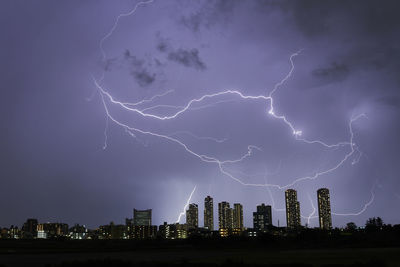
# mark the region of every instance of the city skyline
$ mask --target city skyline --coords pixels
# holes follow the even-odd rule
[[[250,237],[273,235],[299,234],[303,231],[310,229],[308,223],[301,225],[299,211],[300,204],[297,200],[297,191],[289,188],[285,193],[287,221],[286,225],[273,225],[272,206],[262,203],[256,207],[252,217],[253,221],[252,227],[246,227],[243,223],[243,206],[239,203],[234,203],[232,208],[229,202],[223,201],[218,203],[218,227],[214,230],[214,224],[199,226],[199,206],[195,203],[188,203],[186,213],[186,222],[182,224],[178,222],[172,223],[164,222],[158,225],[152,223],[152,209],[140,210],[133,208],[132,218],[125,218],[125,224],[119,224],[112,221],[108,224],[99,225],[95,228],[89,228],[84,225],[76,224],[69,228],[68,224],[61,222],[40,222],[34,218],[28,218],[20,228],[16,225],[4,228],[0,227],[0,238],[5,239],[55,239],[59,238],[82,239],[155,239],[159,237],[166,239],[185,239],[194,236],[204,238],[231,237],[235,236]],[[314,228],[328,233],[358,230],[363,231],[364,227],[358,227],[353,222],[349,222],[343,227],[333,229],[331,216],[330,195],[328,188],[319,188],[317,194],[319,227]],[[368,219],[365,224],[371,227],[387,227],[391,229],[392,225],[384,225],[382,219],[373,217]],[[204,199],[204,208],[205,222],[209,214],[210,208],[213,204],[213,198],[207,195]]]
[[[290,229],[295,229],[299,227],[309,227],[307,222],[303,225],[298,220],[297,216],[300,203],[297,200],[297,191],[291,189],[285,190],[285,198],[287,203],[286,208],[286,225],[281,225],[278,220],[274,225],[273,218],[273,210],[271,206],[264,203],[257,205],[255,210],[252,211],[252,227],[244,225],[243,204],[234,202],[232,208],[229,202],[225,201],[219,202],[217,212],[218,218],[216,231],[223,229],[240,229],[241,232],[246,228],[253,228],[259,231],[266,231],[269,226],[273,226],[284,227]],[[197,203],[188,203],[187,208],[184,213],[185,217],[185,221],[184,225],[187,225],[187,230],[191,230],[199,228],[203,228],[209,231],[214,231],[215,227],[214,222],[213,197],[207,196],[204,200],[203,210],[204,218],[202,227],[199,222],[199,207]],[[318,205],[318,212],[319,228],[323,230],[332,230],[332,224],[329,188],[319,188],[316,193]],[[125,218],[125,226],[145,226],[162,225],[159,223],[152,224],[152,209],[141,210],[134,208],[132,218]],[[39,224],[37,219],[28,218],[20,229],[27,228],[31,231],[35,230]],[[60,224],[66,224],[58,221],[46,223],[59,225]],[[180,220],[174,223],[180,226]],[[164,224],[169,223],[164,220]],[[170,226],[174,222],[169,222]],[[11,227],[18,225],[12,224]],[[115,220],[110,222],[114,224]],[[43,230],[43,225],[40,229]]]
[[[30,217],[40,221],[81,222],[91,227],[122,220],[135,208],[139,210],[152,209],[152,224],[184,222],[187,205],[198,203],[198,226],[204,226],[204,196],[212,196],[214,230],[218,223],[218,203],[225,201],[231,204],[227,219],[240,218],[240,206],[233,215],[235,202],[243,206],[243,225],[251,227],[254,208],[263,203],[271,208],[273,224],[285,224],[287,217],[285,191],[290,188],[297,192],[301,225],[320,227],[319,214],[330,210],[331,217],[324,220],[326,227],[344,226],[349,220],[362,225],[369,217],[380,216],[393,225],[399,222],[400,183],[398,162],[400,98],[398,75],[400,50],[397,44],[400,32],[396,1],[373,2],[356,0],[347,2],[306,0],[302,3],[295,1],[182,1],[139,0],[110,2],[101,0],[94,2],[41,0],[40,4],[19,0],[5,0],[0,11],[4,26],[1,73],[2,81],[1,113],[3,130],[0,134],[3,146],[0,152],[1,165],[0,226],[21,225]],[[319,188],[329,188],[329,201],[319,201],[315,194]]]

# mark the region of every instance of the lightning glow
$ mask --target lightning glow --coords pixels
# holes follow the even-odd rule
[[[309,225],[312,218],[316,218],[319,216],[314,216],[314,215],[316,211],[316,207],[315,209],[314,203],[310,195],[308,193],[308,198],[312,207],[312,212],[308,215],[310,216],[304,217],[306,216],[300,216],[303,218],[307,219],[307,226]]]
[[[303,131],[295,127],[293,122],[288,119],[284,114],[278,114],[275,110],[273,96],[286,81],[290,79],[295,70],[294,59],[301,54],[301,49],[289,56],[290,67],[288,73],[276,84],[270,92],[264,95],[248,95],[239,90],[234,89],[230,89],[204,95],[190,100],[184,105],[178,106],[167,104],[160,104],[142,107],[143,105],[151,103],[157,98],[161,98],[168,94],[173,93],[173,90],[169,90],[162,94],[156,95],[148,99],[144,99],[133,103],[120,101],[114,98],[109,90],[104,89],[102,83],[104,76],[104,72],[98,81],[93,76],[93,82],[99,93],[107,118],[106,128],[104,132],[105,137],[104,150],[107,146],[107,130],[109,121],[114,123],[127,131],[130,136],[137,138],[137,134],[149,136],[162,139],[176,144],[183,148],[187,153],[197,158],[204,163],[215,164],[221,173],[244,186],[260,187],[275,188],[280,190],[288,188],[305,181],[309,180],[313,180],[333,172],[344,165],[350,158],[352,160],[351,164],[357,164],[361,157],[361,153],[354,140],[353,124],[361,118],[366,118],[366,114],[360,114],[352,117],[348,124],[350,136],[348,141],[344,141],[333,144],[328,144],[321,140],[308,140],[302,137]],[[239,177],[231,173],[226,165],[236,164],[243,161],[262,149],[254,145],[248,145],[246,153],[234,159],[219,159],[215,156],[198,153],[187,144],[176,136],[183,132],[197,139],[210,140],[221,144],[226,139],[218,139],[211,137],[201,137],[189,132],[183,131],[168,134],[142,129],[136,126],[129,125],[115,118],[110,112],[109,105],[116,106],[136,116],[154,121],[166,121],[173,120],[190,111],[224,103],[234,100],[220,100],[212,104],[198,105],[207,100],[217,98],[221,98],[229,96],[241,101],[260,101],[264,103],[266,107],[265,112],[275,119],[281,121],[290,131],[296,140],[308,144],[316,144],[326,149],[339,148],[348,148],[348,150],[340,160],[327,169],[317,171],[311,175],[292,178],[290,183],[281,185],[269,183],[246,183]],[[138,2],[132,10],[127,13],[121,14],[117,17],[111,29],[100,41],[99,45],[104,62],[106,59],[106,54],[103,47],[106,40],[111,37],[118,25],[120,19],[131,15],[135,13],[139,6],[148,4],[153,2],[153,0]],[[351,214],[331,213],[334,215],[341,216],[358,215],[365,211],[370,204],[374,201],[374,194],[371,199],[360,212]],[[161,115],[151,112],[160,108],[168,108],[175,110]],[[184,208],[183,212],[180,213],[177,222],[179,222],[185,211],[196,188],[195,186]],[[307,218],[308,222],[314,217],[315,209],[313,205],[313,212]],[[271,195],[274,210],[281,211],[285,209],[274,209],[275,203]]]
[[[228,90],[211,94],[207,94],[191,100],[180,110],[170,115],[159,116],[155,114],[143,112],[137,108],[131,107],[132,105],[115,100],[110,93],[103,88],[95,79],[93,79],[96,87],[98,88],[107,116],[118,125],[126,129],[140,133],[162,138],[167,139],[180,145],[188,152],[203,161],[209,163],[216,163],[221,173],[222,173],[241,184],[245,186],[255,186],[274,187],[280,189],[284,189],[292,186],[302,181],[316,179],[321,176],[332,172],[342,166],[354,153],[358,151],[354,140],[353,123],[362,117],[366,117],[366,114],[360,114],[351,118],[349,124],[350,138],[350,142],[340,142],[336,144],[328,144],[319,140],[308,140],[297,137],[301,135],[301,131],[295,129],[292,123],[284,116],[269,112],[274,118],[284,122],[291,130],[297,140],[310,144],[311,143],[319,144],[326,148],[340,147],[345,145],[349,146],[350,150],[339,162],[332,167],[322,171],[316,172],[313,175],[295,178],[291,183],[285,185],[271,184],[267,184],[245,183],[239,178],[231,174],[224,168],[224,164],[231,163],[237,163],[252,155],[254,149],[262,150],[254,145],[248,145],[248,152],[240,158],[231,160],[220,160],[211,156],[198,154],[181,141],[168,135],[142,130],[123,123],[112,117],[106,103],[106,99],[112,104],[118,105],[125,110],[132,112],[140,116],[160,120],[169,120],[177,118],[181,114],[189,110],[193,103],[200,102],[206,99],[229,94],[233,94],[245,100],[264,100],[272,106],[273,101],[271,96],[257,95],[258,96],[246,95],[237,90]],[[290,56],[290,61],[293,62],[293,56],[298,54],[295,53]],[[281,84],[283,80],[287,80],[290,76],[286,75],[284,79],[278,83]],[[289,73],[293,72],[294,65],[293,63]]]
[[[109,118],[107,115],[106,120],[105,128],[103,133],[104,135],[104,140],[103,149],[104,151],[107,147],[108,141],[108,137],[107,133],[109,124]]]
[[[179,223],[181,219],[182,216],[184,216],[189,205],[192,197],[196,189],[196,186],[195,186],[190,195],[182,211],[179,215],[177,221],[176,219],[176,223]]]
[[[281,212],[285,212],[287,210],[284,208],[276,208],[275,200],[272,195],[271,189],[270,187],[266,187],[267,190],[271,200],[272,206],[271,204],[271,208],[275,211]],[[266,175],[264,176],[265,180],[266,180]],[[267,181],[264,182],[267,183]]]

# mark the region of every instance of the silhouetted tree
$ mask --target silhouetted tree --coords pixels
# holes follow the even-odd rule
[[[379,217],[375,218],[374,216],[373,218],[369,218],[366,223],[365,227],[366,231],[373,232],[373,231],[377,231],[381,230],[384,224],[383,223],[382,219]]]
[[[350,222],[346,224],[346,230],[352,232],[356,231],[358,227],[357,226],[354,222]]]

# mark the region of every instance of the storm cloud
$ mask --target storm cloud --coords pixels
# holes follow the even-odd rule
[[[172,61],[176,62],[183,65],[187,67],[191,67],[197,70],[204,70],[206,69],[206,65],[202,62],[199,56],[199,51],[196,49],[187,50],[181,49],[177,49],[177,50],[169,52],[167,58]]]
[[[344,64],[334,62],[329,66],[324,68],[320,68],[313,70],[312,74],[319,79],[326,80],[329,82],[342,81],[348,76],[349,72],[349,71],[348,67]]]
[[[29,217],[50,221],[85,224],[92,228],[111,222],[124,223],[124,218],[132,217],[132,209],[153,208],[153,223],[175,222],[193,188],[197,188],[191,202],[198,203],[201,212],[205,196],[211,195],[215,202],[243,203],[245,227],[252,225],[252,213],[260,203],[273,204],[273,225],[286,221],[284,191],[276,188],[245,186],[220,171],[218,164],[203,161],[185,149],[225,161],[238,159],[248,152],[248,145],[260,147],[240,163],[226,164],[225,168],[245,183],[286,185],[301,177],[313,176],[316,172],[334,168],[351,150],[351,146],[330,147],[298,140],[286,123],[269,114],[270,102],[262,99],[245,99],[233,94],[225,94],[195,102],[176,118],[161,120],[156,117],[171,116],[194,99],[232,89],[254,96],[267,96],[279,84],[274,94],[274,111],[285,118],[307,140],[320,140],[328,144],[353,141],[358,148],[340,167],[313,180],[302,180],[292,186],[297,190],[303,216],[309,216],[316,205],[316,190],[322,187],[330,188],[332,209],[337,215],[332,217],[334,226],[343,226],[351,220],[361,227],[369,217],[380,216],[387,223],[399,223],[398,204],[399,175],[400,95],[400,21],[398,1],[331,0],[183,1],[155,1],[139,7],[132,15],[121,17],[113,30],[117,16],[132,11],[132,1],[60,1],[42,0],[41,4],[20,0],[6,0],[1,3],[0,14],[3,26],[0,73],[2,80],[1,114],[3,130],[0,134],[3,146],[0,150],[2,189],[0,196],[0,226],[20,225]],[[154,116],[149,117],[124,109],[105,98],[108,114],[133,129],[132,135],[109,118],[92,78],[97,80],[117,101],[142,104],[135,106]],[[371,188],[376,198],[363,213],[355,216],[371,198]],[[106,60],[98,44],[112,28],[112,33],[103,44]],[[349,121],[358,114],[366,115],[353,123],[350,133]],[[301,50],[293,59],[294,69],[287,78],[291,68],[290,55]],[[172,136],[187,147],[160,135]],[[318,226],[318,220],[312,219],[308,226]]]
[[[143,60],[139,60],[136,56],[132,55],[130,51],[126,50],[124,54],[124,59],[128,61],[130,66],[130,72],[136,81],[141,87],[145,87],[151,84],[155,81],[156,77],[156,73],[150,73],[145,66],[145,61]]]
[[[177,48],[179,49],[174,49],[170,43],[166,40],[158,37],[158,42],[156,46],[159,51],[167,54],[167,59],[174,62],[189,68],[192,68],[196,70],[203,71],[207,68],[205,63],[201,59],[199,54],[199,50],[195,48],[189,49]]]

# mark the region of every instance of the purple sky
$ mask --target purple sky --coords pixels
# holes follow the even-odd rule
[[[244,186],[221,172],[216,163],[206,163],[184,150],[182,146],[166,139],[134,132],[135,139],[122,127],[108,119],[100,95],[93,78],[119,102],[136,102],[173,90],[168,94],[140,107],[155,107],[145,111],[158,116],[172,115],[194,98],[227,90],[238,90],[246,95],[266,95],[287,75],[291,67],[289,56],[301,49],[301,54],[293,58],[295,68],[291,76],[273,95],[275,113],[286,116],[296,129],[302,130],[302,138],[333,144],[350,141],[349,123],[353,115],[367,114],[352,124],[356,151],[335,170],[312,180],[301,181],[290,187],[297,190],[303,216],[308,217],[313,212],[310,197],[316,207],[316,189],[323,187],[330,188],[332,211],[341,214],[358,214],[371,199],[371,188],[376,198],[359,216],[333,216],[333,226],[342,226],[351,220],[362,226],[369,217],[380,216],[387,223],[400,223],[398,208],[400,201],[399,185],[400,86],[400,21],[397,1],[277,1],[155,1],[141,6],[130,16],[121,17],[113,32],[102,42],[106,60],[102,56],[100,42],[111,30],[118,15],[131,11],[139,1],[53,1],[49,0],[26,1],[1,1],[0,16],[1,24],[1,104],[2,124],[0,158],[1,165],[0,226],[21,225],[27,217],[35,217],[42,221],[58,221],[84,224],[93,227],[111,222],[123,223],[125,217],[132,217],[132,209],[153,208],[153,224],[160,224],[164,221],[175,222],[195,185],[192,201],[199,204],[200,225],[203,224],[204,197],[211,195],[214,199],[215,215],[218,202],[243,203],[246,227],[252,226],[252,213],[260,203],[274,204],[273,223],[285,226],[284,191],[276,188]],[[215,157],[222,161],[238,159],[247,153],[248,144],[260,147],[252,155],[241,162],[225,166],[230,173],[245,183],[288,185],[296,179],[332,169],[350,152],[350,145],[334,148],[327,148],[318,144],[307,144],[296,139],[288,125],[268,114],[270,101],[242,99],[234,95],[224,95],[196,103],[179,117],[167,121],[146,117],[127,111],[105,99],[112,117],[134,128],[176,138],[198,154]],[[318,226],[316,218],[310,220],[310,226]]]

